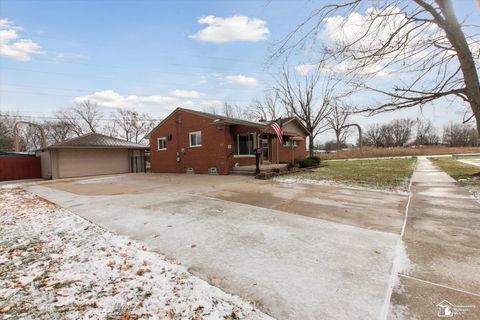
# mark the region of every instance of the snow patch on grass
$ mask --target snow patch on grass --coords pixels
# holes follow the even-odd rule
[[[269,319],[271,318],[257,310],[253,304],[245,302],[241,298],[228,294],[187,272],[185,268],[155,253],[149,251],[142,245],[111,233],[22,189],[13,186],[0,188],[0,292],[0,316],[4,319],[14,318],[85,319]]]
[[[350,184],[345,182],[342,183],[331,180],[320,180],[301,178],[281,177],[277,177],[273,180],[283,183],[288,184],[303,184],[318,185],[331,186],[346,187],[350,189],[365,190],[381,192],[389,193],[402,194],[407,195],[408,192],[396,189],[386,188],[373,187],[369,185]],[[407,177],[405,182],[408,186],[409,179]]]

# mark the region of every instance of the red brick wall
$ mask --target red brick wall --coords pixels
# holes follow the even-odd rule
[[[280,162],[292,162],[292,148],[293,150],[293,157],[296,161],[304,159],[307,157],[308,153],[306,149],[306,140],[298,141],[298,147],[285,146],[281,144],[279,148],[279,152],[278,153]],[[271,154],[272,162],[275,163],[277,162],[277,138],[271,140]]]
[[[183,173],[189,167],[194,168],[195,173],[208,173],[208,167],[216,167],[220,174],[227,174],[232,166],[232,162],[230,154],[233,150],[228,150],[227,147],[231,142],[229,127],[219,127],[212,125],[212,119],[181,110],[177,110],[174,114],[169,117],[164,124],[152,132],[150,141],[151,157],[151,172]],[[189,147],[189,132],[202,131],[202,146],[194,147]],[[166,141],[167,150],[158,151],[157,144],[157,138],[169,136],[167,135],[172,134],[172,141]],[[182,123],[177,123],[178,117],[182,117]],[[177,151],[181,159],[177,163]]]
[[[256,164],[256,158],[254,157],[234,157],[233,165],[235,165],[235,163],[238,163],[240,167],[241,166],[254,165]]]
[[[151,172],[184,173],[186,168],[193,167],[196,173],[208,173],[208,167],[216,167],[220,174],[227,174],[236,163],[240,165],[255,165],[255,157],[234,157],[234,135],[241,133],[258,133],[262,129],[252,127],[236,125],[231,127],[219,127],[212,124],[213,119],[181,110],[177,110],[158,128],[152,132],[150,140],[151,160]],[[189,147],[189,132],[202,131],[202,147]],[[294,156],[296,160],[304,159],[307,155],[305,141],[299,141],[299,146],[294,148]],[[281,162],[290,162],[292,158],[292,148],[281,146],[279,152]],[[167,150],[157,150],[157,137],[167,137],[172,134],[172,141],[166,140]],[[271,139],[270,156],[273,163],[277,162],[276,139]],[[178,117],[182,119],[181,123],[177,123]],[[177,162],[177,152],[181,160]]]

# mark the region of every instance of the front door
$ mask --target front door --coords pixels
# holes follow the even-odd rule
[[[261,144],[262,152],[262,158],[263,162],[267,162],[270,160],[269,155],[269,141],[267,136],[261,136],[260,140]]]

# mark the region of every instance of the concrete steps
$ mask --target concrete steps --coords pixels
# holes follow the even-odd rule
[[[238,175],[249,175],[254,176],[255,174],[255,168],[245,167],[240,166],[238,167],[233,167],[229,174]]]

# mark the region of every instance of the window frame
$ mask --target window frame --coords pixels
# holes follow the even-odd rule
[[[203,144],[202,137],[202,131],[196,131],[192,132],[189,132],[189,147],[192,148],[198,147],[202,147],[202,142]],[[200,137],[200,144],[198,144],[192,145],[192,137],[193,135],[197,136],[198,134]]]
[[[236,134],[234,156],[241,157],[255,156],[255,151],[254,151],[256,144],[256,137],[255,133],[238,133],[240,134]],[[240,153],[240,136],[245,136],[249,137],[248,139],[249,141],[251,136],[251,141],[252,150],[249,150],[249,153]]]
[[[167,138],[165,137],[158,137],[157,140],[157,151],[163,151],[167,150],[167,143],[166,145]],[[163,144],[164,148],[159,148],[159,142],[162,141],[163,141]]]
[[[298,147],[299,145],[299,144],[298,140],[297,140],[287,139],[289,140],[284,140],[284,142],[283,146],[286,147]]]

